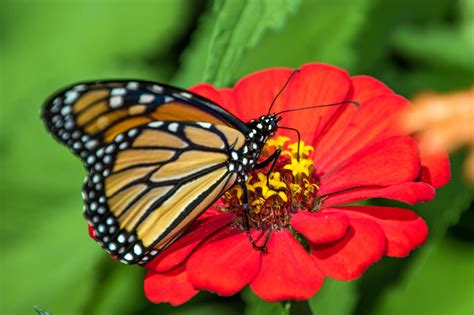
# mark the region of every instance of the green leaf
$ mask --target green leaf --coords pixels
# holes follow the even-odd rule
[[[214,2],[212,12],[208,13],[201,21],[200,27],[194,36],[194,41],[191,47],[184,55],[184,67],[181,74],[176,78],[176,82],[189,85],[202,81],[209,82],[218,86],[228,85],[235,78],[235,74],[250,47],[254,47],[269,30],[282,28],[287,19],[299,6],[300,0],[283,0],[241,1],[219,0]]]
[[[277,29],[282,27],[288,15],[296,10],[300,1],[290,0],[233,1],[231,0],[221,0],[215,2],[213,10],[218,13],[214,26],[209,48],[209,52],[204,73],[204,81],[213,83],[218,86],[222,86],[230,83],[248,48],[255,46],[267,29]]]
[[[84,302],[83,313],[91,315],[114,314],[134,314],[141,305],[146,303],[146,299],[143,293],[143,282],[145,271],[143,268],[136,266],[131,266],[118,263],[110,259],[107,255],[103,255],[97,269],[97,274],[92,280],[91,291],[89,292],[87,301]]]
[[[286,66],[295,68],[309,62],[323,62],[333,64],[350,70],[354,68],[356,60],[352,46],[358,39],[358,34],[365,21],[370,18],[369,13],[373,0],[362,0],[358,1],[344,0],[316,0],[314,1],[304,1],[296,13],[289,17],[287,25],[284,29],[270,32],[260,41],[259,45],[249,50],[239,67],[237,78],[262,68]]]
[[[404,280],[389,291],[373,314],[396,315],[402,314],[409,315],[423,314],[438,315],[459,315],[472,314],[474,307],[474,300],[472,296],[474,289],[474,247],[472,243],[466,243],[447,239],[435,246],[430,246],[412,267],[406,275]]]
[[[338,281],[328,278],[326,278],[323,286],[317,294],[312,298],[309,301],[310,306],[314,315],[338,314],[339,315],[351,315],[357,300],[356,282],[346,282]]]
[[[73,210],[74,200],[66,200],[52,208],[52,214],[46,214],[36,226],[24,231],[22,225],[17,225],[17,231],[21,230],[28,235],[27,240],[15,243],[15,246],[2,247],[2,266],[0,273],[2,285],[9,290],[2,290],[1,309],[7,314],[27,314],[33,305],[40,304],[55,314],[77,314],[90,291],[90,285],[96,276],[95,269],[97,258],[105,254],[90,238],[87,233],[87,228],[80,211],[63,211],[67,209]]]
[[[416,62],[437,67],[442,67],[453,71],[458,70],[474,74],[474,45],[472,45],[471,39],[465,37],[461,30],[451,26],[439,26],[427,28],[405,28],[401,29],[395,34],[394,43],[399,51]]]
[[[366,22],[358,34],[357,40],[354,44],[354,48],[357,54],[356,72],[361,73],[367,73],[381,78],[386,71],[387,67],[396,65],[393,59],[394,50],[392,46],[394,33],[403,25],[410,25],[429,24],[444,18],[449,10],[455,2],[451,0],[437,0],[439,1],[425,0],[414,1],[408,0],[388,0],[384,1],[376,0],[373,4],[367,17]]]
[[[407,72],[399,73],[398,69],[390,68],[394,75],[391,86],[410,95],[415,94],[422,90],[447,91],[471,86],[474,75],[474,22],[469,17],[469,1],[459,2],[458,11],[465,18],[452,23],[441,21],[436,24],[431,23],[427,26],[413,25],[399,28],[394,32],[393,43],[397,53],[411,66]]]
[[[189,87],[204,81],[204,71],[209,52],[209,47],[211,39],[211,36],[217,14],[211,10],[209,8],[201,17],[199,21],[199,25],[196,31],[192,35],[192,40],[181,55],[181,66],[179,70],[172,79],[174,85],[182,87]]]
[[[37,313],[39,315],[53,315],[49,312],[44,310],[37,306],[34,306],[33,308]]]

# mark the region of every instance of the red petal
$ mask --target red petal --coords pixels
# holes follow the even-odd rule
[[[291,225],[308,239],[311,243],[323,243],[332,242],[341,239],[346,232],[349,225],[349,218],[345,214],[338,212],[311,213],[306,211],[301,211],[291,217]]]
[[[320,136],[317,143],[313,143],[317,150],[317,157],[325,156],[328,151],[333,150],[335,146],[339,145],[339,139],[353,118],[353,117],[360,109],[353,105],[348,104],[340,106],[338,113],[334,115],[332,121],[326,125],[325,129]],[[393,94],[393,92],[381,82],[369,76],[356,76],[352,78],[352,88],[347,98],[359,102],[364,109],[366,106],[366,102],[371,99],[379,96]],[[319,159],[315,162],[319,163]]]
[[[186,233],[146,265],[146,268],[159,272],[167,271],[177,266],[183,262],[197,246],[213,233],[231,222],[234,216],[230,214],[220,214],[198,219],[189,229]]]
[[[198,220],[201,219],[211,216],[216,215],[222,215],[223,213],[223,212],[217,209],[216,206],[221,204],[220,199],[213,204],[213,205],[200,215]]]
[[[190,91],[206,98],[212,101],[217,104],[222,106],[223,102],[223,100],[218,90],[213,86],[209,84],[205,83],[201,84],[199,84],[192,87],[188,89]]]
[[[325,275],[338,280],[352,280],[357,278],[371,265],[376,262],[383,256],[385,249],[385,239],[384,232],[378,224],[370,220],[362,219],[351,219],[351,225],[344,238],[333,243],[321,245],[311,245],[312,254],[316,264]]]
[[[385,186],[394,185],[413,180],[418,177],[420,166],[419,155],[415,141],[408,136],[389,138],[369,146],[356,153],[344,163],[341,167],[331,174],[322,177],[320,186],[319,195],[323,195],[356,187],[371,186]]]
[[[89,235],[92,239],[96,240],[96,236],[95,234],[94,227],[90,224],[88,224],[88,231]]]
[[[420,146],[420,155],[422,166],[422,181],[426,182],[430,184],[436,188],[443,186],[449,182],[451,176],[450,171],[450,165],[449,158],[448,154],[444,151],[440,150],[435,152],[427,152],[424,148],[424,146]]]
[[[182,304],[189,300],[198,292],[191,284],[188,279],[188,277],[184,267],[179,267],[177,268],[165,273],[157,273],[152,271],[148,271],[145,277],[144,284],[144,291],[147,298],[154,303],[169,303],[174,306]]]
[[[380,81],[372,77],[363,75],[362,75],[352,77],[353,89],[353,95],[349,98],[355,100],[361,103],[365,102],[369,99],[383,95],[387,95],[394,94],[393,91]]]
[[[281,108],[276,107],[274,111],[308,106],[328,104],[340,102],[346,100],[348,94],[351,88],[352,83],[347,73],[339,68],[322,64],[313,63],[302,66],[299,72],[289,84],[287,97]],[[339,111],[341,107],[335,106],[303,111],[283,114],[284,121],[283,125],[298,128],[304,141],[312,145],[331,120],[333,115]],[[295,140],[295,133],[290,135]]]
[[[370,206],[356,206],[352,207],[336,208],[343,211],[350,217],[352,222],[353,218],[363,218],[371,220],[377,223],[384,231],[387,243],[386,255],[393,257],[402,257],[406,256],[415,248],[421,245],[425,242],[428,232],[428,228],[424,220],[415,213],[409,210],[400,208],[393,208]]]
[[[324,280],[323,274],[318,270],[310,256],[305,250],[287,230],[277,232],[272,232],[270,239],[267,245],[267,253],[262,256],[262,265],[260,271],[250,285],[253,291],[262,299],[270,302],[286,300],[306,300],[313,296],[320,288]]]
[[[238,81],[234,88],[234,97],[238,107],[237,110],[238,117],[245,121],[257,118],[267,113],[272,102],[272,101],[283,86],[293,71],[293,69],[285,68],[273,68],[256,72],[245,77]],[[282,108],[283,104],[287,105],[284,100],[288,92],[288,88],[280,96],[276,102],[272,112]]]
[[[411,204],[416,204],[416,203],[429,201],[433,199],[435,195],[435,189],[431,185],[421,182],[409,182],[382,188],[380,187],[365,187],[352,189],[329,195],[323,202],[325,206],[345,204],[373,198],[383,198],[402,201]]]
[[[239,114],[239,112],[237,104],[234,95],[233,89],[231,88],[221,88],[223,89],[219,89],[219,92],[223,101],[223,102],[222,106],[231,112]],[[240,116],[238,116],[239,119],[244,119]]]
[[[192,87],[188,89],[188,90],[206,98],[221,106],[230,112],[235,115],[238,113],[235,104],[230,104],[228,99],[223,97],[225,93],[221,93],[221,91],[216,89],[214,86],[204,83],[206,84],[199,84]]]
[[[246,286],[255,276],[260,269],[261,259],[260,251],[253,249],[246,233],[244,233],[239,229],[225,228],[200,247],[196,251],[188,260],[186,265],[189,275],[189,279],[195,288],[212,291],[225,296],[232,295],[236,293]],[[252,234],[255,240],[260,233],[253,231]]]
[[[316,147],[315,156],[315,164],[318,169],[319,175],[326,174],[335,169],[357,152],[367,146],[373,143],[393,136],[402,134],[398,128],[399,124],[394,122],[398,121],[398,115],[406,108],[410,106],[407,100],[399,96],[393,95],[384,95],[373,98],[362,104],[362,107],[356,111],[347,127],[337,140],[333,144],[329,150],[321,153]]]

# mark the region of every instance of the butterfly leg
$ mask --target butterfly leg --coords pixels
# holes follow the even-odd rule
[[[256,243],[252,236],[250,230],[249,212],[248,202],[249,204],[248,197],[248,191],[245,183],[241,183],[241,187],[243,191],[243,208],[244,212],[245,220],[246,231],[251,244],[253,248],[264,252],[266,251],[266,247],[269,240],[271,231],[268,232],[264,243],[262,246],[256,244]]]
[[[271,155],[265,160],[259,163],[257,163],[255,168],[258,169],[264,168],[270,164],[271,164],[270,168],[266,174],[267,180],[266,182],[267,186],[271,188],[269,185],[269,177],[275,166],[278,159],[281,154],[281,150],[280,149],[276,149],[272,155]]]

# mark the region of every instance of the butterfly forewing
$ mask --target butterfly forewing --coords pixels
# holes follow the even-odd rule
[[[166,85],[143,81],[105,81],[78,84],[63,90],[55,95],[45,104],[42,115],[50,131],[58,140],[66,145],[77,155],[84,159],[92,152],[96,151],[101,144],[110,143],[118,135],[135,127],[141,126],[153,121],[196,121],[231,126],[240,130],[246,130],[245,124],[235,117],[217,105],[206,99],[190,92]]]

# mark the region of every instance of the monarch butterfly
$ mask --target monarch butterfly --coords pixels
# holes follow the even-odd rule
[[[279,150],[263,161],[259,161],[260,152],[268,139],[278,130],[281,115],[269,113],[249,122],[245,123],[212,101],[191,92],[164,84],[146,81],[123,81],[117,80],[79,83],[68,87],[48,99],[43,108],[42,117],[51,134],[82,160],[88,173],[83,184],[84,215],[93,229],[97,242],[111,255],[128,264],[144,264],[176,240],[187,227],[225,192],[235,184],[240,184],[245,191],[245,181],[250,172],[276,162]]]

